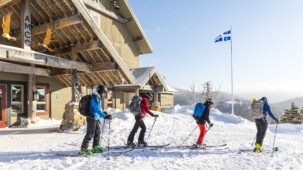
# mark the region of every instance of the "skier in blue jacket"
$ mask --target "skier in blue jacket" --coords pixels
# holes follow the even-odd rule
[[[255,147],[253,151],[255,152],[259,151],[262,152],[263,150],[262,146],[264,138],[265,138],[266,130],[267,132],[268,122],[267,123],[268,114],[274,121],[275,119],[276,123],[279,123],[279,121],[274,115],[271,111],[271,110],[266,97],[262,97],[260,100],[264,103],[263,108],[263,116],[264,117],[255,119],[256,127],[257,127],[257,131],[256,138]]]
[[[102,110],[102,96],[106,95],[107,89],[104,85],[99,85],[97,89],[97,91],[93,91],[89,106],[89,111],[92,116],[88,116],[86,117],[87,125],[87,132],[83,140],[80,153],[81,154],[89,155],[93,153],[100,153],[104,151],[102,147],[100,145],[100,133],[101,135],[100,128],[100,123],[99,118],[101,117],[105,119],[111,119],[112,117]],[[88,147],[89,143],[92,138],[93,138],[93,149],[89,151]]]

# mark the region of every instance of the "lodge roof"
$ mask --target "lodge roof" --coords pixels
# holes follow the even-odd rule
[[[176,91],[171,91],[172,88],[169,88],[164,81],[162,76],[159,73],[155,67],[139,67],[141,68],[137,68],[131,69],[131,72],[134,76],[136,80],[136,82],[132,84],[124,84],[114,86],[116,87],[140,87],[140,89],[145,90],[154,90],[151,88],[160,88],[156,90],[160,92],[176,93],[174,92]]]
[[[136,80],[122,59],[101,30],[94,21],[82,0],[30,0],[31,22],[31,49],[37,52],[28,52],[35,59],[42,56],[46,63],[35,61],[36,67],[49,69],[51,75],[66,86],[71,86],[71,78],[69,70],[63,70],[62,68],[47,64],[47,61],[50,56],[55,56],[62,59],[57,61],[67,61],[76,60],[72,62],[86,64],[86,70],[79,70],[77,77],[81,85],[89,86],[101,84],[109,85],[122,84],[133,84]],[[19,47],[21,39],[21,21],[22,1],[18,0],[2,0],[0,3],[0,19],[9,12],[13,12],[11,19],[11,34],[18,40],[15,42],[9,42],[0,37],[0,40],[5,42],[11,46]],[[133,34],[141,34],[144,41],[138,41],[139,47],[142,53],[146,53],[151,52],[151,48],[140,26],[128,5],[127,1],[121,1],[121,5],[124,9],[125,15],[133,15],[136,24],[128,24],[128,29],[134,29]],[[53,32],[52,40],[48,47],[54,51],[52,52],[46,50],[37,44],[42,43],[48,28],[51,28]],[[13,48],[5,49],[12,52]],[[26,54],[28,53],[20,49],[22,53]],[[29,65],[34,64],[27,61]]]

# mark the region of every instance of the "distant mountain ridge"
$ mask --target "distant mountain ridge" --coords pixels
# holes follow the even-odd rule
[[[272,112],[280,117],[284,114],[285,110],[290,108],[292,102],[301,109],[302,109],[303,105],[303,97],[299,97],[299,98],[290,99],[285,101],[274,103],[270,103],[271,108]],[[251,118],[249,114],[249,106],[251,102],[251,100],[243,97],[238,96],[234,96],[234,100],[238,103],[236,108],[234,105],[235,111],[235,113],[238,113],[238,115],[248,119],[251,120]],[[222,112],[231,112],[230,105],[229,107],[228,101],[231,101],[231,94],[219,91],[214,99],[216,103],[216,107]],[[188,90],[180,89],[176,88],[179,92],[179,93],[174,95],[174,104],[177,105],[177,104],[182,105],[191,105],[192,101],[189,96],[190,94],[192,97],[192,92]],[[201,92],[196,92],[195,95],[195,102],[201,102],[202,100],[202,96]]]
[[[303,105],[303,97],[297,97],[299,98],[295,98],[280,102],[274,103],[276,105],[284,109],[289,109],[291,105],[291,104],[293,101],[295,105],[299,107],[299,109],[302,109]]]

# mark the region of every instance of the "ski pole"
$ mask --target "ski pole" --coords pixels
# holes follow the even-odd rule
[[[271,157],[273,157],[274,147],[276,135],[277,129],[278,124],[276,124],[275,133],[273,142],[272,153]]]
[[[255,143],[256,136],[255,136],[251,144],[253,147],[254,141]]]
[[[211,126],[206,130],[205,134],[210,130],[212,126]]]
[[[102,145],[103,133],[104,133],[105,123],[105,119],[104,119],[102,127],[101,136],[100,147]]]
[[[149,138],[155,123],[157,118],[155,116],[153,124],[150,131],[148,136],[145,142],[147,142]]]
[[[108,144],[108,155],[107,160],[110,160],[109,155],[110,141],[110,130],[111,120],[109,120],[109,131]]]
[[[179,146],[183,145],[188,138],[190,137],[197,128],[199,126],[196,126],[186,139],[182,142]]]

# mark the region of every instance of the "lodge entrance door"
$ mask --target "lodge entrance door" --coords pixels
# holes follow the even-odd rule
[[[0,85],[0,128],[5,128],[6,126],[6,86],[2,85]]]

